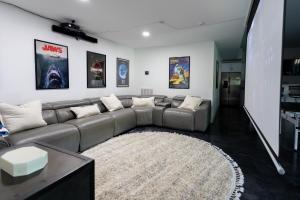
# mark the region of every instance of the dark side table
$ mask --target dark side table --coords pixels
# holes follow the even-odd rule
[[[5,171],[1,170],[0,175],[0,199],[3,200],[31,199],[52,200],[95,200],[94,191],[94,160],[91,159],[78,154],[67,151],[48,145],[41,143],[31,143],[29,144],[7,148],[0,151],[0,156],[6,152],[20,147],[31,146],[35,146],[48,152],[48,163],[45,168],[27,176],[17,177],[13,177],[6,173]]]

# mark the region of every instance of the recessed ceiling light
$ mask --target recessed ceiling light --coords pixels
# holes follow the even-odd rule
[[[91,0],[79,0],[84,3],[87,3]]]
[[[143,37],[149,37],[150,36],[150,32],[148,31],[143,31],[142,33]]]

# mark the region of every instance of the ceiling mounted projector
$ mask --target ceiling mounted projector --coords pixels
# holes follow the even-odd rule
[[[78,40],[80,39],[94,43],[98,43],[98,39],[93,37],[89,36],[80,29],[80,26],[79,26],[75,24],[75,20],[71,20],[73,21],[71,23],[65,22],[67,23],[62,23],[58,26],[56,25],[52,25],[52,31],[67,35],[74,37]]]

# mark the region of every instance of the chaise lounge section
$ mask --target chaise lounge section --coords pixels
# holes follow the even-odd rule
[[[172,100],[171,104],[171,108],[166,109],[163,113],[163,126],[165,127],[182,130],[195,131],[200,131],[204,132],[208,127],[210,123],[211,116],[210,107],[211,109],[211,104],[209,100],[204,100],[196,111],[186,110],[188,109],[182,109],[178,108],[184,100],[185,96],[175,96]]]

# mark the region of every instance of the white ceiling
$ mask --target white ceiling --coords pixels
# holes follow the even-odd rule
[[[237,56],[244,31],[251,0],[90,0],[86,4],[78,0],[50,0],[46,1],[36,0],[6,0],[6,2],[12,3],[26,9],[36,13],[56,20],[63,21],[70,19],[75,19],[80,26],[85,30],[97,36],[134,48],[139,48],[180,44],[214,40],[220,49],[221,53],[225,59],[233,59]],[[147,30],[151,32],[151,37],[147,38],[143,38],[141,34],[142,30]],[[204,23],[204,25],[199,24]]]

